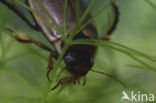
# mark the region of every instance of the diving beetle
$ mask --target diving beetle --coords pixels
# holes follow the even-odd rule
[[[61,79],[58,82],[51,90],[53,90],[57,88],[60,84],[70,83],[74,83],[83,77],[84,79],[83,85],[85,85],[86,81],[85,75],[91,70],[98,73],[105,74],[105,73],[97,71],[90,69],[93,67],[94,63],[94,59],[96,55],[97,50],[97,46],[81,44],[76,44],[74,45],[69,46],[63,57],[65,65],[66,65],[64,69],[62,70],[66,70],[71,73],[71,76]],[[5,0],[0,0],[0,2],[4,4],[15,13],[20,17],[34,30],[42,32],[45,37],[55,46],[56,50],[53,50],[42,43],[38,41],[30,39],[27,37],[18,35],[11,30],[11,29],[7,28],[7,30],[13,34],[18,41],[26,43],[31,43],[36,45],[50,52],[49,59],[47,75],[48,80],[50,81],[50,79],[49,75],[51,71],[52,69],[53,71],[53,58],[57,59],[65,43],[61,35],[53,29],[46,23],[37,15],[34,13],[30,12],[36,24],[37,25],[33,25],[26,17],[23,12],[18,9],[13,5],[9,2]],[[55,21],[59,27],[63,30],[64,26],[63,28],[64,6],[65,0],[39,0],[40,4],[44,5],[43,6],[49,14]],[[76,7],[75,0],[69,0],[67,9],[66,14],[66,30],[67,37],[70,36],[70,35],[76,24]],[[73,40],[86,39],[98,39],[97,32],[96,28],[93,23],[90,23],[81,31],[73,38]],[[35,0],[25,0],[25,3],[32,9],[36,12],[38,13],[44,18],[51,24],[54,25],[54,23],[50,18],[46,12],[41,8]],[[111,2],[112,7],[115,14],[114,20],[112,25],[105,36],[101,39],[105,40],[109,40],[112,33],[115,29],[119,19],[119,12],[118,8],[115,3]],[[85,4],[84,4],[83,0],[79,0],[80,8],[79,6],[79,11],[80,11],[79,15],[82,16],[86,8]],[[87,21],[91,18],[91,14],[88,14],[88,15],[83,23]],[[107,76],[113,77],[107,74]],[[123,83],[118,80],[121,84]]]

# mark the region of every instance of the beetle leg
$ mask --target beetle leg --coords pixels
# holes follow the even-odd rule
[[[20,42],[27,43],[32,43],[43,49],[44,49],[50,52],[49,61],[48,66],[47,77],[50,82],[50,80],[49,75],[51,70],[52,70],[53,67],[52,62],[53,64],[52,60],[54,56],[55,60],[58,56],[57,52],[55,51],[54,51],[45,45],[35,40],[30,39],[25,36],[15,34],[11,29],[7,28],[6,29],[10,32],[11,32],[16,39]]]
[[[51,81],[49,75],[51,71],[53,68],[53,57],[57,58],[57,52],[53,51],[52,51],[49,56],[48,69],[47,74],[46,75],[48,80]]]
[[[78,81],[79,77],[74,75],[72,75],[72,76],[64,78],[60,80],[59,81],[51,90],[57,89],[56,88],[60,85],[62,85],[68,83],[74,83],[77,79]]]
[[[26,18],[25,14],[14,5],[10,3],[6,0],[0,0],[0,2],[4,4],[5,5],[16,14],[23,20],[24,20],[27,25],[28,25],[33,29],[37,31],[40,31],[40,28],[36,22],[35,21],[35,25],[30,22],[32,21],[30,21]]]
[[[48,47],[42,43],[41,43],[38,41],[30,39],[27,37],[22,35],[18,35],[14,33],[11,29],[7,28],[5,29],[8,30],[12,35],[13,33],[13,35],[17,40],[17,41],[25,43],[31,43],[36,45],[37,46],[50,52],[53,51],[53,50]]]
[[[115,30],[119,20],[119,11],[118,6],[114,3],[112,1],[112,5],[115,17],[114,16],[114,20],[110,28],[106,34],[107,35],[103,37],[102,40],[110,40],[111,39],[111,35],[114,30]]]

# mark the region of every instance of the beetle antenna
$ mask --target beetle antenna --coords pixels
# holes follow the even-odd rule
[[[121,84],[124,88],[127,88],[127,86],[121,81],[115,77],[109,74],[104,72],[98,71],[91,69],[91,71],[97,73],[105,75],[115,80]]]

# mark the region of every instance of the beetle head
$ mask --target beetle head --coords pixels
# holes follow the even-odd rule
[[[72,73],[76,75],[81,76],[86,75],[91,68],[93,66],[94,62],[91,56],[87,55],[84,54],[86,53],[81,54],[83,53],[73,52],[67,52],[64,56],[64,61],[67,67],[67,70]]]

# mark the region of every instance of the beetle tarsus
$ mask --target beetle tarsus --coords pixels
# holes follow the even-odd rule
[[[62,85],[68,83],[75,83],[77,79],[78,80],[79,80],[79,76],[72,75],[72,76],[64,78],[60,80],[59,81],[51,90],[53,90],[57,88],[60,84]]]

